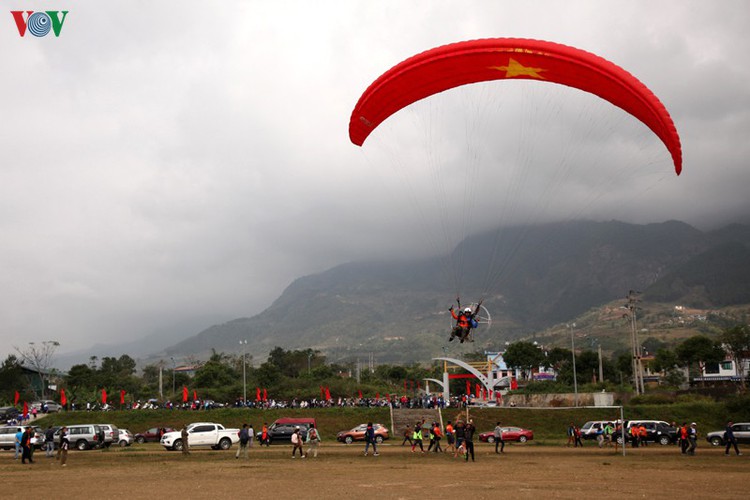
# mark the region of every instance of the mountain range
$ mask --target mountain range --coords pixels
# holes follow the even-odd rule
[[[374,358],[380,362],[403,363],[423,361],[441,354],[455,355],[480,349],[499,349],[508,342],[554,326],[623,297],[631,290],[643,291],[641,300],[705,308],[720,308],[750,303],[750,226],[736,224],[706,232],[679,221],[640,225],[618,222],[571,221],[534,226],[504,228],[466,238],[450,255],[411,261],[353,262],[295,280],[264,312],[250,318],[240,318],[210,327],[196,335],[143,358],[142,363],[167,358],[206,358],[211,351],[239,353],[239,342],[247,340],[246,350],[256,361],[264,359],[272,348],[320,350],[331,361],[351,361]],[[452,322],[448,309],[456,300],[457,282],[464,302],[482,301],[492,317],[491,325],[478,329],[475,343],[460,344],[447,342]]]

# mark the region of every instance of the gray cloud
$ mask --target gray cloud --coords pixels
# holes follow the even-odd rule
[[[703,227],[748,218],[748,145],[750,88],[746,61],[750,40],[744,33],[750,17],[745,1],[628,1],[428,2],[229,2],[165,1],[153,3],[77,1],[63,7],[71,10],[60,38],[20,38],[9,13],[0,25],[0,54],[4,67],[0,90],[0,233],[0,326],[4,338],[19,343],[56,338],[64,351],[179,329],[189,336],[214,322],[259,313],[295,278],[350,260],[435,253],[448,250],[467,232],[506,224],[581,217],[647,222],[680,219]],[[675,179],[665,148],[647,129],[621,111],[584,93],[547,85],[520,87],[507,82],[499,95],[477,87],[433,98],[389,119],[361,149],[348,143],[349,112],[366,86],[390,66],[422,50],[453,41],[496,36],[539,38],[561,42],[597,53],[630,70],[661,98],[674,118],[683,141],[685,172]],[[6,10],[48,8],[28,1],[5,1]],[[471,226],[447,231],[464,223],[468,199]],[[479,114],[466,104],[490,110]]]

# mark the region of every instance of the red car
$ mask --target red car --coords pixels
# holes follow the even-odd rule
[[[362,424],[348,431],[342,431],[337,434],[337,440],[350,445],[353,441],[363,441],[365,438],[365,432],[367,428],[367,424]],[[380,445],[384,440],[389,439],[389,433],[387,428],[381,424],[375,423],[373,426],[376,442]]]
[[[533,439],[533,430],[524,429],[517,427],[502,427],[502,432],[503,440],[507,442],[515,441],[516,442],[524,443]],[[495,443],[494,430],[482,433],[478,436],[481,442]]]
[[[170,427],[162,428],[155,427],[147,430],[134,436],[134,440],[138,443],[141,444],[145,442],[159,442],[163,434],[167,432],[172,432],[176,429]]]

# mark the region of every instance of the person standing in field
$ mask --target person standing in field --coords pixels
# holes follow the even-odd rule
[[[413,444],[412,445],[412,453],[415,453],[416,446],[420,446],[421,453],[426,453],[423,447],[422,438],[423,440],[422,429],[421,424],[415,425],[412,437]]]
[[[413,432],[412,428],[411,427],[407,425],[404,430],[404,438],[402,442],[401,446],[404,446],[408,440],[409,445],[413,445],[414,444],[411,437]]]
[[[62,467],[66,466],[68,452],[70,444],[69,441],[69,435],[67,427],[62,427],[60,434],[60,446],[58,454],[59,459]]]
[[[743,455],[739,450],[736,437],[735,437],[733,429],[733,422],[729,421],[726,426],[724,436],[724,440],[726,444],[725,453],[728,456],[730,453],[730,448],[733,446],[737,456]]]
[[[614,430],[614,429],[611,422],[607,422],[605,425],[603,430],[605,439],[606,446],[611,446],[612,442],[612,434]]]
[[[235,458],[239,459],[242,454],[246,460],[248,457],[248,443],[249,439],[248,434],[248,423],[243,423],[242,429],[238,432],[239,442],[239,446]]]
[[[21,445],[24,431],[23,428],[16,433],[14,438],[15,448],[15,454],[14,459],[17,460],[21,454],[22,449]]]
[[[306,437],[306,441],[308,445],[306,456],[312,452],[315,459],[318,455],[318,450],[319,444],[321,440],[319,433],[316,428],[314,424],[311,424]]]
[[[187,429],[187,425],[184,425],[181,431],[182,448],[182,452],[183,456],[185,456],[189,455],[189,435]]]
[[[681,454],[687,454],[688,445],[689,445],[688,437],[689,433],[687,424],[684,421],[682,425],[678,430],[678,434],[680,442]]]
[[[571,444],[575,442],[575,426],[573,422],[571,422],[567,430],[567,434],[568,438],[566,446],[570,447]]]
[[[604,430],[605,429],[600,427],[596,429],[596,440],[599,448],[603,448],[605,441]]]
[[[688,436],[689,448],[687,453],[692,456],[695,455],[695,450],[697,446],[697,439],[698,435],[697,430],[697,423],[693,422],[688,430]]]
[[[54,456],[54,430],[50,424],[45,432],[45,449],[46,457],[50,458]]]
[[[447,443],[447,447],[446,445],[445,452],[453,451],[455,455],[455,445],[454,447],[455,440],[454,429],[450,420],[445,427],[445,432]]]
[[[473,437],[476,429],[473,423],[473,419],[469,419],[469,421],[465,428],[464,435],[465,433],[465,438],[466,454],[465,461],[469,461],[468,460],[470,454],[472,462],[476,461],[475,460],[474,453],[474,448]]]
[[[615,447],[615,453],[617,453],[620,442],[619,443],[620,438],[622,441],[622,445],[625,446],[625,436],[623,430],[623,426],[621,421],[617,420],[615,423],[614,435],[615,435],[614,441]]]
[[[466,449],[465,446],[465,433],[466,425],[462,420],[458,420],[455,427],[454,431],[455,435],[455,445],[454,458],[458,456],[458,454],[465,454]]]
[[[261,447],[264,443],[268,448],[270,446],[270,442],[268,438],[268,424],[264,422],[262,429],[261,436],[260,445]]]
[[[439,452],[443,452],[440,442],[442,438],[442,432],[438,423],[439,422],[434,422],[432,432],[434,436],[435,449],[434,451],[435,453]]]
[[[505,443],[503,439],[502,431],[501,422],[498,421],[495,428],[494,427],[493,433],[495,441],[495,454],[504,453],[504,449]],[[501,449],[498,451],[498,447]]]
[[[25,464],[27,459],[30,463],[34,463],[31,449],[33,445],[31,441],[33,434],[32,427],[28,426],[25,431],[22,435],[21,439],[22,459],[22,463]]]
[[[370,445],[372,445],[373,451],[373,456],[378,456],[375,432],[372,422],[368,422],[365,433],[365,448],[364,455],[367,456]]]
[[[295,458],[296,452],[299,448],[301,458],[305,458],[303,447],[303,439],[300,432],[300,427],[296,426],[294,431],[291,437],[291,442],[293,446],[292,454],[292,458]]]
[[[576,426],[574,426],[574,447],[579,447],[577,446],[583,447],[583,444],[581,438],[581,433],[580,429]]]

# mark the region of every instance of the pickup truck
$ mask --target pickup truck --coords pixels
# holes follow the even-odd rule
[[[200,422],[187,425],[188,439],[188,444],[191,449],[195,447],[209,447],[213,449],[218,449],[227,450],[234,444],[239,443],[239,429],[226,429],[222,424],[212,423]],[[183,446],[181,431],[166,432],[161,439],[160,444],[169,450],[181,451]]]

